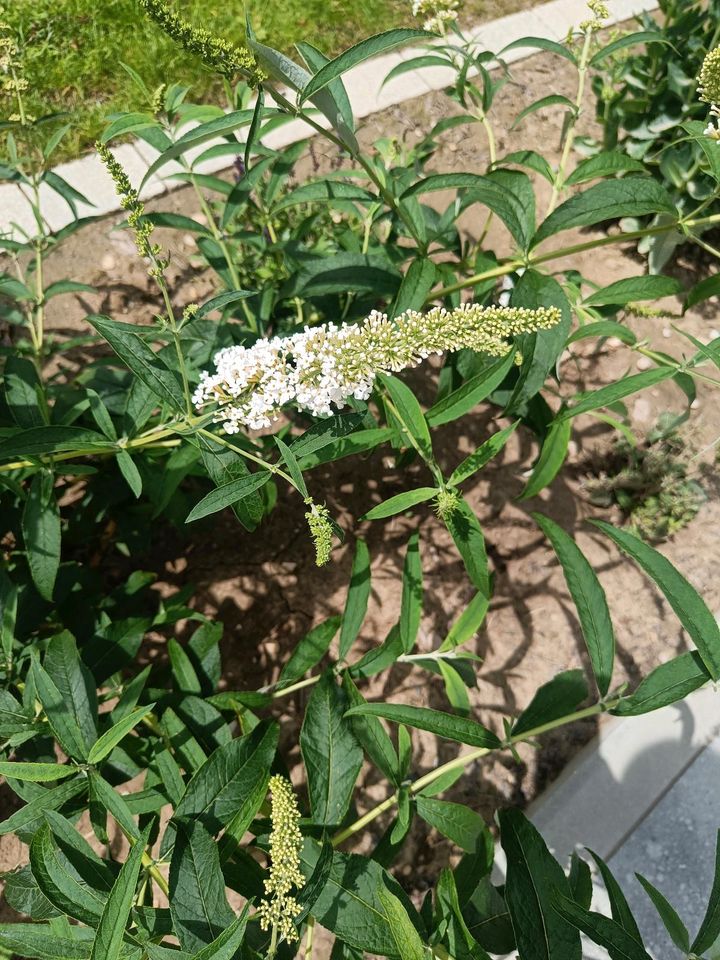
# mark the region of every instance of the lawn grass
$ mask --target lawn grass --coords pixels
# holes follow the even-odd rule
[[[17,0],[4,8],[4,20],[21,29],[27,41],[25,75],[29,83],[26,106],[34,116],[57,110],[69,112],[74,127],[64,144],[64,158],[75,156],[88,149],[104,126],[107,115],[115,110],[144,108],[120,63],[127,63],[139,73],[152,90],[166,81],[193,84],[193,96],[199,99],[213,96],[215,80],[199,61],[187,55],[144,16],[136,0]],[[308,39],[332,56],[361,38],[393,27],[416,24],[410,13],[411,0],[250,0],[251,19],[259,39],[288,53],[297,39]],[[182,0],[174,8],[194,23],[231,40],[243,39],[244,9],[239,0]],[[463,16],[468,23],[531,5],[532,0],[467,0]]]

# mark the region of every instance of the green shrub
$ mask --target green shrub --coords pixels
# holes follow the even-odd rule
[[[568,669],[540,688],[526,708],[494,731],[472,718],[469,695],[483,669],[469,646],[488,613],[494,583],[482,529],[462,490],[518,429],[535,440],[539,455],[520,498],[530,499],[551,484],[563,465],[576,417],[588,414],[612,424],[622,399],[667,380],[690,409],[696,378],[714,383],[720,345],[695,341],[681,357],[653,351],[622,322],[626,306],[676,294],[692,305],[714,294],[713,281],[684,292],[673,278],[647,273],[600,288],[567,265],[577,253],[626,241],[627,235],[595,232],[580,242],[562,243],[561,233],[627,217],[663,216],[633,236],[653,238],[680,230],[689,237],[719,221],[720,214],[679,206],[645,163],[618,148],[568,168],[587,72],[618,49],[599,40],[604,5],[592,0],[590,17],[565,45],[528,40],[577,67],[577,99],[568,102],[560,165],[531,150],[497,157],[491,106],[507,75],[443,18],[444,41],[425,54],[455,71],[450,94],[464,113],[438,123],[414,151],[360,150],[342,76],[354,63],[428,34],[404,30],[385,32],[330,60],[308,42],[298,46],[304,66],[259,43],[248,27],[248,54],[187,30],[154,0],[142,4],[191,52],[200,52],[226,75],[228,109],[193,105],[182,86],[142,91],[141,112],[114,116],[98,149],[121,195],[128,225],[163,304],[150,324],[92,315],[80,343],[92,352],[76,376],[65,375],[62,360],[79,342],[47,334],[46,303],[85,288],[73,280],[45,284],[45,258],[84,222],[53,233],[37,200],[43,183],[73,204],[82,200],[49,166],[64,129],[23,111],[22,50],[6,44],[4,90],[17,100],[3,129],[10,163],[2,173],[35,201],[37,231],[0,239],[9,269],[0,279],[6,325],[0,429],[3,564],[0,579],[2,775],[22,803],[0,828],[29,844],[29,862],[6,877],[8,903],[35,923],[0,925],[0,946],[24,957],[156,960],[311,957],[317,925],[335,935],[332,957],[479,958],[516,951],[524,959],[581,960],[581,930],[613,956],[648,958],[624,897],[601,862],[615,920],[593,913],[589,864],[574,854],[567,873],[519,809],[498,813],[499,840],[508,861],[504,885],[492,882],[495,835],[474,809],[439,797],[478,761],[586,717],[637,715],[661,708],[720,678],[720,627],[697,591],[662,555],[632,534],[599,520],[594,525],[653,580],[688,633],[694,649],[659,663],[632,692],[612,681],[616,638],[604,590],[575,541],[546,515],[532,514],[563,570],[587,647],[591,676]],[[301,640],[274,680],[253,691],[226,688],[218,646],[223,628],[194,611],[191,587],[158,602],[150,574],[135,567],[151,532],[229,511],[250,536],[283,498],[299,498],[320,564],[344,534],[333,517],[316,467],[382,448],[422,481],[371,508],[364,519],[377,522],[433,506],[456,546],[474,594],[434,651],[417,649],[424,600],[420,531],[407,539],[395,627],[367,650],[358,641],[372,588],[370,548],[357,536],[344,611],[319,623]],[[206,222],[147,210],[107,144],[132,132],[159,151],[145,178],[175,160],[179,179],[195,188]],[[416,817],[446,836],[462,854],[417,907],[390,871]],[[612,335],[651,368],[580,394],[562,377],[565,349]],[[192,232],[217,289],[203,304],[178,303],[169,278],[169,254],[154,238],[159,226]],[[277,152],[262,144],[265,132],[298,115],[337,148],[337,167],[300,186],[289,178],[302,147]],[[365,681],[400,663],[441,678],[449,705],[442,711],[364,698]],[[428,167],[443,132],[459,122],[478,122],[487,133],[492,163],[482,172],[432,173]],[[475,414],[481,404],[512,422],[445,470],[435,452],[446,424]],[[469,748],[418,776],[412,730]],[[717,881],[692,953],[705,954],[717,938]],[[443,356],[439,376],[424,375],[421,403],[402,375],[431,355]],[[688,955],[691,937],[663,899],[647,885],[675,942]],[[236,160],[236,181],[198,173],[197,164],[220,153]],[[355,792],[365,762],[387,788],[374,807]],[[298,740],[286,720],[288,696],[309,687]],[[380,817],[386,828],[376,848],[348,849]],[[461,233],[456,220],[471,207],[480,214],[479,240]],[[503,224],[509,256],[486,246],[490,220]],[[162,655],[142,664],[140,648],[148,634],[162,641]],[[127,855],[108,845],[108,823],[127,841]],[[549,208],[539,209],[537,182],[548,180]],[[436,210],[425,199],[439,190],[448,198]],[[248,81],[258,84],[255,106],[248,101]]]

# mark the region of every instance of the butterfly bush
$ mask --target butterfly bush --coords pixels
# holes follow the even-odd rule
[[[706,135],[719,142],[720,138],[720,46],[707,53],[698,80],[698,90],[701,100],[710,104],[711,118],[705,130]]]
[[[216,373],[203,372],[193,400],[199,409],[212,401],[220,405],[216,415],[228,434],[238,433],[243,426],[257,429],[269,427],[278,418],[283,407],[292,405],[315,416],[326,416],[343,407],[348,399],[368,400],[379,372],[395,372],[415,366],[430,356],[467,348],[495,356],[505,356],[512,348],[509,339],[521,334],[549,328],[560,322],[560,312],[557,308],[530,309],[505,307],[485,307],[470,302],[451,310],[438,306],[425,313],[409,310],[393,320],[375,310],[363,323],[338,326],[332,323],[306,329],[291,336],[259,341],[249,347],[237,345],[223,349],[214,358]]]

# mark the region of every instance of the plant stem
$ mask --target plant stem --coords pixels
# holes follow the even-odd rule
[[[575,109],[565,130],[564,137],[563,152],[555,175],[550,202],[546,213],[546,217],[554,210],[560,194],[565,184],[565,172],[573,142],[573,135],[579,117],[581,113],[588,67],[589,56],[593,32],[592,28],[587,27],[585,31],[585,37],[578,67],[578,84],[575,102]]]
[[[410,794],[414,795],[446,774],[453,771],[467,766],[498,749],[506,749],[560,727],[584,719],[613,710],[622,699],[618,697],[608,702],[603,701],[556,720],[538,726],[517,736],[508,738],[499,748],[482,747],[461,755],[437,768],[410,784],[409,789]],[[395,792],[352,824],[335,834],[332,840],[333,846],[337,846],[357,833],[382,814],[393,807],[398,800],[399,794]]]

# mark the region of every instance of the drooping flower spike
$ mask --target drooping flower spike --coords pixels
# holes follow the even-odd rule
[[[720,143],[720,47],[717,47],[706,54],[698,79],[698,92],[701,100],[710,104],[710,120],[704,132],[707,136]]]
[[[425,313],[410,310],[393,320],[375,311],[363,323],[338,326],[332,323],[310,328],[288,337],[257,341],[252,347],[235,346],[224,349],[214,357],[216,373],[203,372],[193,399],[198,408],[215,401],[219,406],[216,416],[228,434],[236,433],[243,427],[257,429],[270,427],[285,406],[293,406],[317,416],[327,416],[342,408],[350,397],[366,401],[371,395],[376,376],[382,372],[395,372],[417,365],[430,356],[467,348],[495,356],[504,356],[513,348],[508,340],[518,335],[555,326],[562,316],[557,308],[484,307],[471,303],[449,310],[438,306]]]

